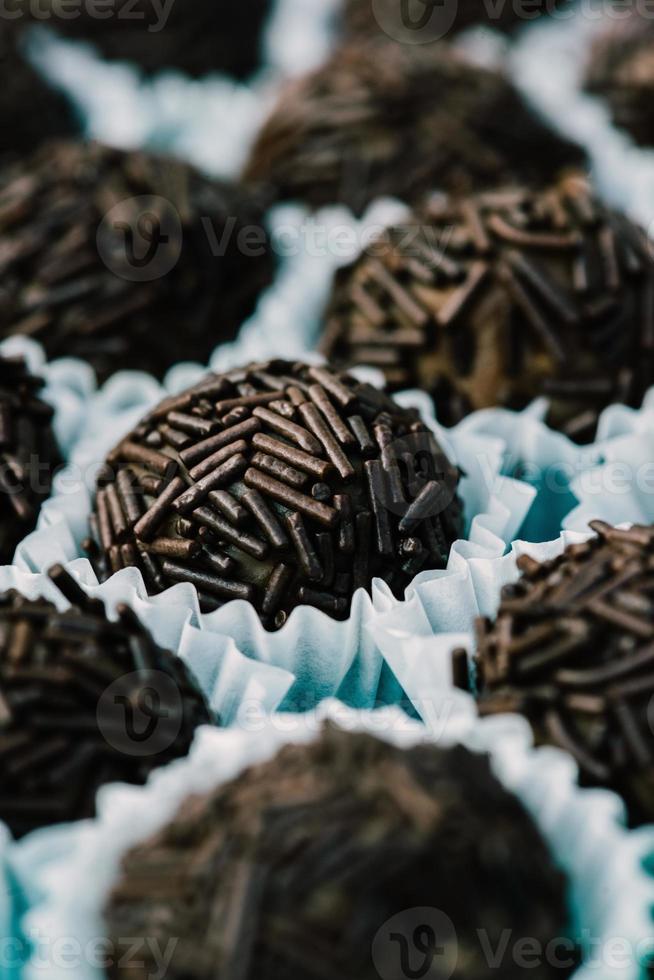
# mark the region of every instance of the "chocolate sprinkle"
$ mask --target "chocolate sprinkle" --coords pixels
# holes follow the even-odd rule
[[[404,751],[368,735],[347,733],[329,725],[312,745],[287,745],[270,761],[251,768],[231,782],[203,795],[188,798],[168,825],[125,855],[120,876],[106,905],[105,920],[114,955],[109,975],[114,978],[145,978],[154,969],[150,948],[131,953],[121,946],[121,936],[147,936],[160,950],[174,947],[166,975],[171,980],[286,980],[301,977],[311,980],[379,980],[380,975],[403,977],[418,974],[422,962],[432,977],[451,975],[456,963],[465,963],[465,977],[488,976],[488,948],[499,949],[503,930],[510,929],[513,941],[525,936],[539,949],[567,935],[566,880],[555,866],[543,838],[523,806],[493,775],[488,758],[459,746],[448,749],[423,744]],[[562,961],[529,963],[535,980],[569,976],[577,957],[570,942],[567,969]],[[503,980],[519,980],[525,968],[514,959],[512,942],[497,968]],[[411,952],[412,973],[401,955],[397,933]]]
[[[212,721],[204,699],[182,660],[158,646],[129,607],[118,605],[116,622],[108,620],[101,600],[89,598],[62,566],[54,566],[48,575],[72,607],[62,612],[46,599],[28,599],[13,591],[0,595],[0,758],[3,776],[0,791],[0,815],[17,838],[39,827],[94,816],[97,789],[112,781],[142,784],[153,769],[187,753],[197,726]]]
[[[619,793],[627,803],[630,821],[635,825],[654,820],[654,528],[637,526],[621,531],[597,520],[590,525],[598,534],[586,543],[571,545],[562,556],[541,564],[524,555],[518,561],[522,579],[504,589],[496,622],[479,620],[477,631],[477,667],[480,713],[484,716],[508,711],[522,713],[530,720],[538,744],[552,744],[571,752],[579,765],[582,784],[607,787]],[[466,686],[459,657],[456,678]]]
[[[52,428],[53,409],[38,396],[44,381],[30,374],[23,358],[0,357],[0,564],[7,564],[12,561],[15,549],[21,540],[35,528],[40,506],[50,495],[54,472],[62,462]]]
[[[463,533],[462,510],[457,491],[459,475],[415,411],[401,408],[379,390],[333,371],[279,360],[208,377],[164,407],[159,406],[111,452],[99,479],[92,532],[101,547],[91,556],[99,575],[104,578],[125,562],[117,547],[128,543],[150,591],[158,592],[175,582],[191,581],[202,594],[212,597],[211,605],[237,597],[253,602],[266,628],[278,628],[297,604],[311,604],[340,619],[347,617],[352,595],[358,586],[369,590],[374,576],[382,578],[400,596],[418,570],[445,567],[451,543]],[[180,400],[186,413],[204,423],[212,435],[192,441],[182,449],[164,439],[159,450],[148,448],[153,436],[166,430],[179,415]],[[411,564],[396,561],[415,538]],[[229,418],[238,400],[239,421]],[[338,578],[343,591],[333,591]]]
[[[266,182],[280,199],[299,199],[315,207],[341,202],[360,214],[369,202],[388,194],[413,203],[437,186],[460,194],[515,180],[543,184],[564,167],[583,164],[583,151],[555,134],[535,116],[505,76],[470,63],[444,45],[396,44],[387,40],[342,46],[321,69],[288,85],[258,137],[245,172],[245,180]]]
[[[212,182],[181,162],[140,152],[129,153],[90,143],[61,142],[47,145],[27,159],[0,171],[0,268],[3,288],[0,298],[0,336],[25,335],[42,343],[49,357],[75,356],[89,361],[102,381],[118,369],[141,369],[160,377],[178,360],[206,361],[217,344],[233,337],[272,278],[273,263],[264,232],[261,206],[235,185]],[[189,419],[183,425],[176,413],[169,424],[173,434],[189,433]],[[244,249],[239,236],[245,228],[252,237]],[[254,247],[254,231],[260,242]]]
[[[473,410],[500,405],[518,410],[540,395],[550,396],[549,423],[579,441],[593,439],[600,410],[616,400],[637,407],[654,379],[654,267],[650,243],[641,229],[597,201],[582,178],[572,174],[545,191],[513,189],[485,193],[461,200],[433,196],[406,224],[386,230],[358,260],[337,274],[327,315],[322,350],[334,363],[369,364],[381,368],[391,390],[420,386],[433,396],[439,421],[450,426]]]

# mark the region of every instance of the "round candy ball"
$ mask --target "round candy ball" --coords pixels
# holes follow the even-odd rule
[[[460,198],[435,195],[402,225],[383,232],[352,265],[337,274],[326,319],[322,351],[336,363],[373,365],[383,370],[391,389],[419,386],[433,395],[439,422],[452,425],[474,410],[500,406],[520,410],[540,395],[549,397],[548,423],[581,442],[594,438],[599,412],[613,401],[638,406],[654,378],[654,265],[651,242],[640,228],[599,201],[583,178],[571,174],[543,191],[517,187]]]
[[[468,28],[481,25],[503,32],[512,31],[546,13],[554,14],[557,7],[564,7],[570,0],[530,0],[526,3],[520,0],[491,4],[475,0],[387,0],[346,0],[343,17],[346,32],[353,36],[385,35],[401,43],[425,44],[434,41],[448,40],[459,32]]]
[[[72,605],[64,611],[42,598],[30,600],[12,591],[0,596],[0,753],[3,775],[0,791],[0,816],[17,838],[45,826],[94,816],[97,789],[110,782],[144,783],[151,770],[187,753],[197,726],[211,721],[210,712],[198,687],[181,659],[158,646],[128,606],[117,606],[117,621],[108,619],[102,601],[89,598],[61,566],[55,566],[49,576]]]
[[[162,403],[112,450],[100,475],[92,530],[99,547],[94,559],[101,577],[130,564],[140,568],[150,591],[158,592],[180,581],[197,586],[203,610],[214,609],[231,598],[251,601],[266,627],[280,627],[297,605],[311,605],[340,620],[347,617],[354,592],[361,587],[370,591],[373,578],[380,577],[399,596],[419,570],[445,567],[451,544],[462,534],[462,505],[457,493],[459,474],[415,411],[404,409],[377,388],[327,368],[279,360],[209,376],[189,390]]]
[[[288,84],[259,134],[244,173],[246,180],[266,183],[280,199],[298,199],[316,207],[342,202],[359,214],[378,197],[393,196],[412,203],[436,186],[460,193],[518,179],[542,184],[567,165],[582,163],[584,156],[579,148],[556,135],[535,116],[505,76],[469,63],[446,46],[401,45],[378,40],[342,46],[321,69]]]
[[[3,274],[0,290],[0,336],[25,333],[42,343],[49,357],[73,356],[88,360],[102,382],[117,369],[144,370],[160,378],[179,360],[207,361],[216,345],[233,337],[273,277],[273,261],[262,224],[262,206],[236,185],[213,182],[179,161],[140,152],[126,152],[91,143],[62,142],[46,145],[30,157],[0,171],[2,206],[0,213],[0,259]]]
[[[169,980],[228,980],[238,968],[243,979],[305,977],[310,980],[356,977],[360,980],[412,976],[424,969],[424,976],[480,977],[488,975],[488,948],[496,949],[504,930],[542,946],[567,935],[566,883],[528,812],[495,778],[487,758],[459,747],[444,750],[427,744],[403,750],[367,735],[347,733],[329,726],[314,744],[287,746],[272,760],[252,768],[230,783],[186,801],[168,826],[124,856],[122,871],[104,913],[117,952],[121,936],[155,936],[163,949],[172,936],[177,939],[169,967]],[[536,980],[569,974],[545,958],[531,965]],[[514,980],[524,975],[510,949],[502,958],[501,977]],[[131,977],[133,953],[111,971],[113,977]]]
[[[586,69],[585,86],[588,91],[606,101],[615,125],[629,133],[636,143],[648,147],[654,146],[654,120],[651,109],[654,96],[654,22],[651,17],[643,18],[634,7],[627,19],[623,16],[610,22],[610,26],[597,37],[591,48]]]
[[[22,358],[0,357],[0,564],[9,564],[20,541],[35,528],[40,507],[50,495],[54,473],[62,462],[52,426],[54,410],[39,396],[44,381],[30,373]]]
[[[479,621],[476,660],[480,712],[483,716],[502,712],[521,713],[530,721],[537,743],[554,745],[572,753],[579,766],[582,784],[610,788],[624,797],[632,825],[654,821],[654,603],[653,529],[645,526],[622,531],[598,521],[591,525],[598,535],[585,543],[572,545],[559,557],[541,564],[525,555],[517,562],[523,575],[516,584],[505,587],[496,621]]]

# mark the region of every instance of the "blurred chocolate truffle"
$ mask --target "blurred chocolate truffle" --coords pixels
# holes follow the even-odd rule
[[[550,397],[548,423],[580,441],[593,438],[600,410],[614,401],[637,406],[654,379],[654,266],[650,243],[641,229],[597,200],[582,177],[570,176],[544,191],[511,188],[458,199],[435,196],[402,225],[385,231],[353,264],[336,275],[322,348],[334,363],[368,364],[382,369],[392,389],[420,386],[433,396],[439,421],[450,426],[472,411],[498,405],[519,410],[541,394]]]
[[[418,976],[466,978],[488,976],[487,947],[496,949],[505,929],[544,948],[567,933],[566,884],[534,822],[520,803],[493,775],[488,758],[461,747],[443,749],[427,744],[402,750],[365,734],[346,733],[329,725],[313,744],[285,746],[276,757],[207,794],[188,798],[171,822],[155,835],[128,852],[105,911],[108,934],[117,950],[122,936],[147,935],[165,949],[173,936],[176,940],[167,975],[172,980],[226,980],[230,978],[280,980],[299,976],[312,980]],[[154,966],[142,953],[128,955],[108,972],[115,978],[145,978]],[[571,970],[542,958],[530,972],[538,979],[570,975]],[[515,980],[525,974],[509,950],[501,959],[502,980]]]
[[[212,721],[202,695],[181,659],[159,647],[128,606],[117,606],[117,621],[108,620],[102,601],[89,598],[61,566],[54,566],[49,577],[72,605],[63,612],[46,599],[28,599],[13,591],[0,595],[0,755],[3,776],[0,791],[0,816],[17,838],[40,827],[94,816],[96,791],[108,782],[144,783],[151,770],[187,753],[197,726]]]
[[[356,589],[370,590],[373,578],[381,577],[399,596],[419,570],[445,567],[451,545],[463,533],[462,508],[457,492],[459,474],[415,411],[402,408],[376,388],[326,368],[274,361],[207,377],[193,388],[162,403],[112,451],[99,478],[92,532],[101,549],[93,557],[101,578],[129,564],[140,567],[149,590],[156,593],[180,581],[196,585],[203,609],[211,610],[234,598],[252,602],[266,627],[279,628],[297,605],[311,605],[338,619],[346,619]]]
[[[73,136],[80,128],[80,123],[72,107],[64,96],[52,88],[41,78],[22,53],[20,46],[20,35],[11,29],[7,23],[0,22],[0,70],[2,77],[2,88],[0,92],[0,161],[7,162],[18,155],[31,152],[45,140],[57,137]]]
[[[644,17],[634,7],[629,16],[610,21],[611,26],[600,34],[592,46],[585,79],[585,86],[587,90],[605,100],[616,125],[628,132],[637,143],[646,146],[654,146],[654,21],[651,17]]]
[[[244,79],[261,67],[264,32],[273,0],[249,0],[241,4],[228,0],[185,0],[156,4],[148,0],[104,0],[100,3],[82,3],[71,7],[67,0],[40,0],[37,7],[29,0],[7,0],[10,4],[24,12],[25,16],[44,24],[66,37],[92,42],[106,59],[132,62],[147,73],[175,68],[194,77],[216,71]]]
[[[74,356],[88,360],[102,381],[119,369],[141,369],[160,377],[179,360],[206,362],[216,345],[233,337],[273,276],[273,261],[263,226],[261,205],[236,185],[212,182],[181,162],[140,152],[124,152],[92,143],[63,142],[45,146],[29,158],[0,171],[0,336],[27,335],[41,342],[49,357]]]
[[[44,382],[31,374],[22,358],[0,356],[0,564],[9,564],[20,541],[35,528],[40,507],[50,494],[54,472],[61,463],[60,454],[53,431],[53,409],[39,397]]]
[[[510,0],[500,3],[487,3],[482,0],[396,0],[346,0],[343,18],[346,34],[361,37],[384,35],[398,42],[422,44],[447,39],[466,28],[483,25],[504,32],[511,31],[567,4],[570,0],[527,0]]]
[[[372,42],[341,47],[323,68],[288,85],[257,138],[244,174],[246,180],[266,182],[280,198],[304,200],[314,207],[342,202],[358,213],[377,197],[390,195],[412,202],[436,187],[460,193],[518,179],[543,183],[565,166],[583,161],[583,151],[556,135],[532,113],[510,82],[501,74],[475,66],[447,48]]]
[[[504,589],[496,622],[478,621],[476,659],[480,714],[515,712],[525,715],[532,725],[537,743],[555,745],[571,753],[579,765],[582,784],[611,788],[625,799],[632,824],[654,822],[654,564],[654,529],[643,526],[621,531],[598,521],[590,524],[598,535],[585,543],[569,546],[562,556],[540,563],[525,555],[518,560],[522,579]]]

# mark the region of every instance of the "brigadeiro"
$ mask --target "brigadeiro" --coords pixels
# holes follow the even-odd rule
[[[62,462],[52,426],[53,410],[39,395],[44,382],[30,373],[23,359],[1,356],[0,361],[0,564],[10,564],[17,545],[36,525],[40,506],[50,495],[54,472]]]
[[[646,146],[654,146],[654,117],[652,110],[654,95],[654,19],[633,10],[627,18],[623,16],[610,22],[611,26],[598,36],[592,47],[586,71],[585,86],[587,90],[605,100],[617,126],[627,131],[637,143]]]
[[[379,196],[390,195],[412,202],[435,187],[461,192],[519,179],[543,183],[563,167],[583,161],[583,151],[555,134],[531,112],[511,83],[502,74],[477,67],[444,46],[405,45],[374,41],[341,47],[320,70],[288,84],[258,136],[245,171],[245,180],[266,182],[281,199],[300,199],[315,207],[342,202],[358,213]]]
[[[485,3],[478,0],[392,0],[346,0],[343,19],[346,32],[354,36],[368,36],[381,33],[403,43],[425,43],[449,38],[458,32],[473,26],[481,25],[505,32],[529,23],[546,13],[553,13],[557,7],[565,6],[568,0],[513,0],[499,3]]]
[[[66,0],[40,0],[38,6],[26,0],[12,0],[14,5],[23,10],[24,14],[68,37],[92,42],[105,58],[132,62],[148,73],[169,69],[176,69],[195,76],[217,71],[243,79],[261,66],[265,25],[272,6],[272,0],[249,0],[245,3],[235,3],[230,0],[179,0],[157,3],[146,0],[102,0],[102,4],[82,3],[71,9]]]
[[[154,968],[147,951],[118,957],[122,937],[146,935],[163,949],[175,938],[167,975],[173,980],[226,980],[230,978],[278,980],[301,976],[311,980],[377,980],[381,977],[434,976],[479,977],[488,975],[488,948],[497,949],[503,934],[530,938],[541,950],[567,934],[566,884],[536,826],[519,801],[493,775],[488,757],[457,747],[445,750],[429,744],[402,750],[366,734],[347,733],[329,725],[313,744],[286,746],[277,756],[207,794],[189,797],[168,825],[124,856],[121,874],[104,912],[115,955],[111,977],[145,978]],[[542,959],[530,972],[538,979],[570,975],[571,969]],[[509,949],[500,954],[501,977],[512,980],[525,975]]]
[[[187,753],[197,726],[212,721],[204,699],[181,659],[159,647],[128,606],[118,605],[116,621],[108,620],[102,601],[90,599],[60,565],[50,570],[50,578],[72,605],[63,612],[44,599],[28,599],[13,591],[0,595],[0,758],[3,776],[0,791],[0,817],[16,837],[49,825],[94,816],[96,791],[104,784],[117,781],[141,785],[153,769]]]
[[[102,381],[118,369],[141,369],[160,377],[180,359],[206,362],[216,345],[232,338],[273,276],[273,261],[262,223],[261,204],[234,184],[212,182],[181,162],[140,152],[124,152],[94,143],[60,142],[45,146],[30,157],[0,171],[0,336],[27,335],[41,342],[49,357],[74,356],[88,360]]]
[[[554,745],[570,752],[578,762],[582,784],[611,788],[625,799],[632,825],[654,821],[654,528],[637,526],[623,531],[598,521],[590,524],[598,535],[585,543],[569,546],[562,556],[540,563],[523,554],[517,562],[522,575],[518,583],[505,587],[496,621],[478,621],[476,662],[480,712],[483,716],[506,712],[522,713],[530,721],[537,743]],[[462,683],[462,655],[456,653],[458,679]]]
[[[399,595],[421,569],[444,568],[451,545],[462,533],[462,505],[457,493],[459,474],[415,411],[402,408],[376,388],[327,368],[275,361],[208,376],[193,388],[162,403],[113,449],[99,478],[92,529],[99,551],[90,550],[101,577],[131,564],[140,567],[149,590],[156,593],[180,581],[196,585],[203,609],[210,610],[233,598],[252,602],[266,627],[279,628],[297,605],[315,606],[337,619],[346,619],[356,589],[370,590],[373,577],[380,577]]]
[[[80,123],[71,106],[63,95],[53,89],[40,77],[21,52],[19,38],[6,22],[0,24],[0,69],[2,76],[2,88],[0,92],[0,160],[14,159],[17,154],[31,152],[45,139],[74,135],[80,128]]]
[[[392,389],[420,386],[433,396],[439,421],[450,426],[472,411],[499,405],[519,410],[540,394],[550,398],[548,422],[581,442],[593,438],[600,410],[614,401],[637,406],[654,379],[654,266],[650,242],[643,231],[622,215],[604,207],[581,177],[568,176],[546,190],[536,191],[516,187],[457,199],[435,195],[403,225],[383,232],[352,265],[337,274],[327,315],[322,350],[336,363],[372,365],[382,369]]]

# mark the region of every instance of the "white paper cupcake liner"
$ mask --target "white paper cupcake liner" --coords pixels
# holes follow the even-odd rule
[[[646,975],[637,964],[654,950],[654,928],[650,915],[651,897],[644,900],[640,913],[629,905],[633,887],[626,882],[630,874],[618,851],[623,847],[639,877],[640,894],[644,897],[654,886],[654,881],[645,871],[646,864],[651,871],[654,854],[654,826],[629,833],[622,828],[626,809],[616,795],[604,790],[582,791],[588,800],[587,823],[565,822],[555,770],[549,771],[549,782],[538,785],[522,773],[513,753],[508,751],[502,762],[519,782],[513,785],[539,822],[551,819],[562,836],[556,838],[555,851],[564,864],[570,859],[588,883],[578,894],[580,913],[603,924],[605,939],[593,944],[592,958],[579,970],[578,977],[635,978]],[[499,561],[478,561],[473,572],[468,605],[460,603],[456,611],[459,621],[456,631],[431,634],[426,630],[421,637],[406,629],[400,618],[390,615],[375,622],[375,639],[415,712],[434,733],[449,727],[464,705],[474,717],[474,698],[454,688],[451,654],[455,648],[464,648],[472,655],[475,645],[472,630],[476,615],[496,616],[502,586],[518,580],[517,558],[525,553],[542,562],[561,554],[569,545],[586,540],[590,534],[566,531],[558,539],[544,544],[514,543],[511,553]],[[604,856],[594,852],[594,816],[602,806],[611,807],[619,819],[606,842]],[[552,749],[542,749],[545,769],[552,752],[574,780],[577,770],[574,761],[565,754]],[[527,721],[517,716],[506,715],[484,720],[501,728],[520,725],[531,736]]]
[[[591,520],[600,519],[613,523],[654,523],[654,389],[649,389],[639,410],[618,404],[610,405],[600,415],[596,439],[592,444],[579,445],[545,425],[548,403],[545,398],[538,399],[521,413],[497,408],[475,412],[461,422],[457,430],[464,434],[473,434],[500,439],[506,448],[502,472],[515,475],[532,486],[536,493],[535,501],[520,533],[525,540],[539,543],[553,540],[562,529],[586,531]]]
[[[375,579],[370,597],[363,589],[354,597],[350,617],[341,623],[308,606],[297,609],[278,633],[265,632],[253,607],[242,601],[232,602],[197,622],[219,645],[228,643],[251,663],[275,666],[293,675],[294,683],[283,703],[285,709],[309,709],[324,697],[337,696],[360,708],[401,697],[372,638],[371,628],[378,616],[391,610],[400,615],[416,610],[416,618],[446,629],[452,628],[449,613],[452,594],[465,585],[469,562],[479,557],[500,557],[519,530],[533,502],[535,491],[529,485],[500,475],[505,448],[501,438],[456,429],[444,430],[434,421],[431,399],[417,391],[398,396],[400,401],[417,406],[449,454],[466,474],[460,486],[467,522],[465,539],[454,544],[447,571],[424,572],[414,580],[404,601],[396,600],[384,582]],[[393,201],[379,201],[358,222],[343,208],[326,209],[310,217],[302,208],[284,206],[273,210],[270,221],[271,235],[286,248],[277,277],[234,342],[217,348],[209,364],[216,370],[273,356],[309,357],[334,270],[358,252],[368,237],[406,213],[405,207]],[[195,382],[206,369],[194,364],[179,364],[170,371],[163,385],[143,373],[122,372],[114,376],[85,406],[85,425],[65,470],[58,475],[52,496],[42,508],[38,529],[17,547],[15,562],[20,572],[43,573],[56,562],[66,563],[89,591],[98,585],[90,564],[82,558],[82,542],[87,535],[96,474],[108,451],[162,398]],[[147,594],[139,572],[133,569],[121,572],[110,581],[126,582],[144,600]],[[193,586],[169,590],[196,615],[198,600]]]
[[[248,80],[238,80],[217,71],[201,78],[191,78],[179,71],[167,70],[145,77],[136,64],[103,61],[91,43],[66,39],[56,34],[56,21],[28,29],[26,51],[31,62],[51,84],[65,93],[72,100],[83,121],[85,136],[125,149],[145,147],[178,155],[213,176],[232,179],[239,175],[258,130],[275,101],[281,84],[293,75],[301,74],[321,64],[330,51],[340,0],[275,0],[263,32],[260,69]]]
[[[45,385],[39,396],[54,408],[53,429],[64,462],[69,460],[85,423],[87,406],[95,395],[95,377],[88,365],[71,357],[48,362],[42,348],[37,342],[25,337],[13,337],[0,342],[0,354],[7,356],[20,356],[24,358],[31,372],[44,379]]]
[[[626,9],[639,6],[636,0],[632,3],[616,5],[610,0],[579,0],[570,7],[566,5],[552,16],[540,19],[522,31],[518,44],[505,55],[508,68],[516,85],[553,128],[582,145],[588,153],[593,176],[601,192],[609,202],[623,210],[650,230],[654,219],[654,149],[640,149],[626,133],[613,126],[608,109],[602,100],[583,91],[583,78],[592,43],[611,23],[611,17],[623,16]]]
[[[554,852],[566,867],[569,860],[585,883],[578,892],[579,928],[584,931],[589,920],[602,923],[600,931],[584,933],[594,951],[574,978],[640,978],[646,974],[639,964],[654,951],[654,928],[651,917],[653,879],[650,873],[654,854],[654,826],[648,826],[630,833],[623,828],[627,816],[623,802],[613,793],[603,790],[577,790],[577,795],[586,798],[587,808],[583,817],[567,820],[560,793],[560,774],[563,770],[573,782],[578,774],[576,764],[566,753],[546,747],[531,754],[539,758],[547,776],[541,785],[523,770],[513,747],[508,742],[501,760],[502,776],[523,800],[539,823],[551,821],[557,833],[553,840]],[[458,647],[474,652],[474,639],[470,623],[465,631],[418,637],[403,630],[399,622],[378,623],[377,640],[416,712],[436,735],[465,710],[475,717],[474,698],[454,688],[450,653]],[[556,541],[539,546],[517,542],[503,566],[487,564],[484,577],[499,595],[494,608],[479,612],[495,615],[502,584],[519,578],[514,559],[523,552],[541,561],[561,553],[569,545],[586,539],[589,535],[566,532]],[[516,715],[504,715],[479,721],[476,726],[495,725],[498,732],[522,729],[527,742],[533,741],[527,721]],[[604,847],[595,851],[597,824],[593,823],[603,807],[612,815],[613,825]],[[629,902],[635,886],[643,898],[640,912]],[[621,848],[628,857],[620,858]],[[550,769],[552,758],[558,763]]]
[[[640,410],[636,410],[618,405],[613,406],[604,413],[595,446],[594,465],[590,465],[577,474],[570,487],[577,503],[563,521],[564,528],[584,532],[592,520],[601,519],[613,524],[625,523],[654,524],[654,389],[650,389]]]
[[[514,540],[509,553],[496,556],[479,556],[460,566],[458,586],[449,591],[446,613],[431,621],[414,605],[403,614],[398,609],[389,609],[377,617],[371,628],[374,640],[401,688],[419,716],[428,724],[434,724],[433,713],[438,711],[443,690],[448,691],[452,688],[450,653],[457,646],[469,646],[476,617],[482,616],[495,617],[499,606],[501,590],[507,584],[517,581],[520,574],[517,567],[517,559],[525,553],[541,561],[556,557],[570,544],[588,539],[589,533],[566,531],[555,540],[538,544]]]
[[[53,428],[61,451],[65,459],[69,457],[84,426],[87,405],[95,394],[95,377],[90,367],[83,362],[72,358],[64,358],[48,362],[40,344],[28,338],[16,336],[0,341],[0,355],[23,357],[32,373],[44,379],[45,385],[39,395],[54,408]]]
[[[25,959],[21,941],[20,921],[25,911],[26,903],[22,897],[22,890],[17,880],[10,861],[11,837],[7,828],[0,823],[0,979],[5,980],[18,980],[20,966]]]
[[[294,676],[279,666],[253,661],[240,652],[229,635],[208,634],[204,629],[195,591],[190,585],[179,584],[156,596],[147,596],[139,573],[134,569],[125,569],[98,585],[87,561],[83,559],[69,563],[68,569],[89,595],[103,600],[109,617],[113,616],[118,603],[126,603],[133,609],[159,645],[179,655],[194,674],[212,710],[224,726],[234,722],[243,703],[255,704],[263,714],[276,711],[294,682]],[[26,572],[13,565],[0,567],[0,592],[15,589],[29,598],[45,597],[62,610],[70,605],[45,574]]]
[[[123,602],[130,605],[161,646],[178,654],[194,675],[215,718],[223,725],[232,725],[237,718],[267,716],[279,707],[295,680],[293,675],[280,667],[258,662],[244,656],[229,636],[211,634],[203,629],[196,596],[190,586],[178,585],[155,597],[146,597],[139,574],[126,569],[102,585],[96,583],[85,588],[88,593],[103,600],[109,617],[114,616],[116,604]],[[8,980],[19,975],[19,936],[17,919],[24,907],[36,898],[25,881],[18,882],[9,862],[10,835],[5,825],[0,822],[0,980]],[[28,598],[45,597],[64,610],[69,604],[46,575],[24,572],[14,566],[0,567],[0,591],[16,589]],[[71,836],[75,835],[75,825],[70,823],[32,836],[38,837],[37,849],[41,860],[53,860]],[[73,562],[68,568],[85,585],[85,562]]]
[[[406,600],[396,600],[382,580],[374,580],[371,596],[361,589],[354,597],[349,618],[341,623],[310,607],[296,608],[281,631],[266,633],[253,606],[243,601],[230,602],[217,611],[199,618],[202,629],[225,642],[230,637],[239,652],[252,661],[283,668],[293,674],[296,682],[284,703],[284,708],[308,709],[325,697],[336,695],[359,707],[371,707],[381,698],[383,660],[372,639],[371,629],[377,617],[391,610],[399,616],[413,614],[440,628],[451,628],[452,595],[465,586],[469,565],[480,557],[500,557],[517,533],[534,499],[534,490],[526,484],[499,475],[503,456],[503,443],[495,438],[441,429],[430,415],[431,401],[415,391],[399,397],[402,402],[416,405],[452,458],[466,474],[459,485],[467,520],[466,539],[454,544],[447,570],[419,574],[408,589]],[[24,572],[45,572],[54,562],[73,563],[71,570],[91,590],[98,584],[89,562],[81,559],[83,539],[87,536],[95,474],[106,453],[164,393],[148,376],[123,374],[114,377],[89,405],[87,429],[76,447],[66,470],[59,476],[53,497],[44,505],[38,530],[23,540],[16,552],[16,566]],[[143,597],[147,595],[139,571],[128,568],[109,580],[125,581]],[[172,590],[190,609],[197,610],[196,588],[188,586]],[[175,371],[176,381],[183,374],[188,383],[199,369],[189,366]]]
[[[400,746],[431,740],[443,746],[462,743],[473,750],[490,754],[497,777],[523,801],[538,825],[557,863],[568,876],[573,938],[585,949],[584,963],[575,974],[575,980],[599,976],[604,980],[637,980],[640,974],[636,960],[651,949],[652,926],[649,909],[654,901],[654,883],[641,864],[654,845],[654,829],[629,833],[620,825],[621,802],[610,792],[578,789],[573,761],[557,749],[533,749],[527,724],[512,716],[478,721],[470,697],[457,693],[449,696],[449,712],[436,731],[410,721],[398,708],[369,713],[352,711],[336,701],[326,702],[312,715],[276,715],[249,729],[200,729],[189,757],[153,773],[144,789],[115,784],[100,791],[98,819],[76,825],[73,832],[56,837],[51,847],[45,830],[11,847],[10,860],[16,876],[25,884],[34,904],[22,921],[25,934],[35,945],[35,951],[23,974],[26,980],[48,976],[49,980],[101,980],[102,964],[90,959],[104,933],[102,911],[127,850],[165,825],[188,794],[207,791],[236,776],[247,767],[272,757],[285,743],[313,741],[326,718],[349,730],[365,731]],[[63,942],[70,956],[60,956]]]

